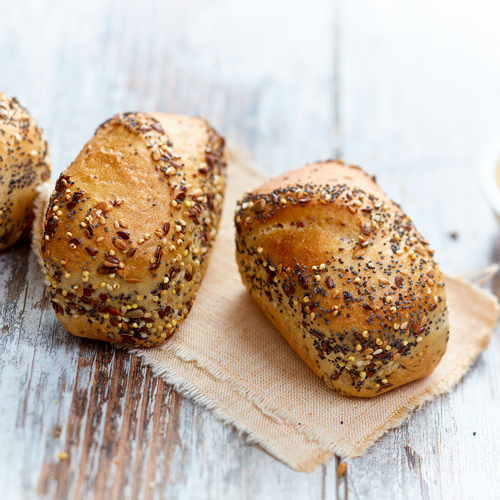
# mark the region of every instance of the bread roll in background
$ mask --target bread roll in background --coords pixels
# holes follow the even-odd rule
[[[68,331],[78,336],[145,347],[160,343],[173,334],[189,313],[204,274],[217,231],[222,208],[225,180],[224,141],[203,119],[158,113],[129,113],[116,116],[102,125],[71,165],[58,179],[46,212],[41,253],[47,273],[47,288],[57,316]]]
[[[430,374],[439,362],[445,352],[449,331],[448,313],[443,277],[433,257],[433,251],[398,205],[389,199],[372,178],[357,167],[330,161],[310,165],[267,182],[240,201],[236,213],[236,256],[242,279],[256,302],[302,359],[330,387],[345,395],[356,396],[374,396]]]
[[[28,234],[32,224],[33,216],[33,204],[37,194],[37,187],[50,178],[50,164],[48,143],[44,140],[42,130],[26,109],[21,106],[17,100],[0,93],[0,252]]]

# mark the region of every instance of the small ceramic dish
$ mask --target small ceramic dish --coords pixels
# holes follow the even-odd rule
[[[500,222],[500,142],[498,140],[487,149],[485,151],[482,158],[481,186],[488,202],[492,208],[499,222]]]

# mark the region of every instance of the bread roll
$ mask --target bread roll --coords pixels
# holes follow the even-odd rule
[[[189,313],[204,274],[217,231],[223,200],[225,177],[223,154],[224,141],[203,119],[157,113],[128,113],[114,117],[100,127],[72,164],[59,178],[51,196],[45,219],[41,254],[46,268],[48,291],[57,316],[68,331],[78,336],[145,347],[160,343],[173,334]]]
[[[374,396],[430,374],[444,355],[448,338],[449,328],[444,282],[431,249],[402,210],[383,193],[374,180],[359,168],[331,161],[310,165],[272,180],[246,196],[238,205],[235,219],[237,231],[237,260],[242,279],[256,302],[302,359],[330,387],[345,395],[356,396]]]
[[[48,180],[50,176],[50,169],[49,150],[41,129],[27,110],[23,108],[15,98],[10,98],[0,92],[0,252],[29,233],[33,218],[33,204],[37,194],[37,187],[42,183]]]

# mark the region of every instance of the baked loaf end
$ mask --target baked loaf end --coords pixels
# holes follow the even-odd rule
[[[397,204],[389,199],[372,178],[357,167],[329,161],[309,165],[268,182],[244,198],[238,205],[236,213],[236,256],[242,280],[257,303],[297,353],[328,386],[347,396],[374,396],[430,374],[445,353],[449,330],[446,296],[442,275],[434,259],[432,250]]]
[[[78,336],[148,347],[160,343],[173,334],[189,313],[204,274],[217,231],[223,200],[225,177],[225,164],[223,158],[223,140],[203,119],[157,113],[128,113],[119,115],[104,123],[80,153],[72,165],[61,175],[51,196],[45,219],[41,253],[47,272],[47,288],[57,316],[68,331]]]
[[[42,130],[26,109],[21,106],[17,100],[0,93],[0,251],[13,244],[28,233],[33,221],[33,204],[37,194],[37,187],[42,183],[48,180],[50,176],[50,164],[48,144],[44,139]]]

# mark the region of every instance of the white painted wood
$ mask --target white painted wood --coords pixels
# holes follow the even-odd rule
[[[480,268],[499,258],[498,229],[475,180],[478,153],[497,131],[500,112],[500,74],[498,70],[500,6],[493,0],[466,1],[378,2],[371,0],[236,2],[225,0],[174,2],[119,0],[76,2],[29,0],[3,4],[0,37],[0,90],[19,97],[44,127],[52,148],[55,173],[68,165],[99,123],[118,111],[149,109],[205,115],[231,139],[249,148],[271,175],[332,154],[339,148],[346,160],[364,165],[405,209],[435,247],[443,268],[454,273]],[[490,498],[499,490],[499,377],[500,347],[497,337],[456,390],[417,411],[404,426],[388,433],[363,457],[349,462],[345,478],[337,481],[335,461],[308,475],[295,473],[214,419],[210,413],[184,399],[126,354],[108,346],[70,337],[58,324],[42,298],[41,277],[25,246],[19,245],[0,256],[0,487],[2,498],[177,498],[181,499],[370,498]],[[56,455],[67,450],[69,458],[61,463]],[[450,231],[458,231],[458,240],[449,238]]]
[[[413,218],[417,226],[436,248],[441,267],[453,273],[479,269],[498,259],[498,228],[480,192],[478,174],[480,152],[497,132],[500,113],[500,73],[498,69],[500,4],[493,1],[392,2],[382,4],[371,1],[348,2],[342,0],[340,42],[340,122],[342,155],[349,161],[360,163],[376,175],[380,183]],[[500,429],[495,423],[500,412],[499,383],[499,343],[498,336],[455,390],[419,410],[400,428],[389,432],[364,457],[351,461],[347,471],[347,489],[349,498],[405,499],[410,498],[495,498],[500,487],[498,448]],[[458,232],[458,239],[449,238],[452,231]]]

